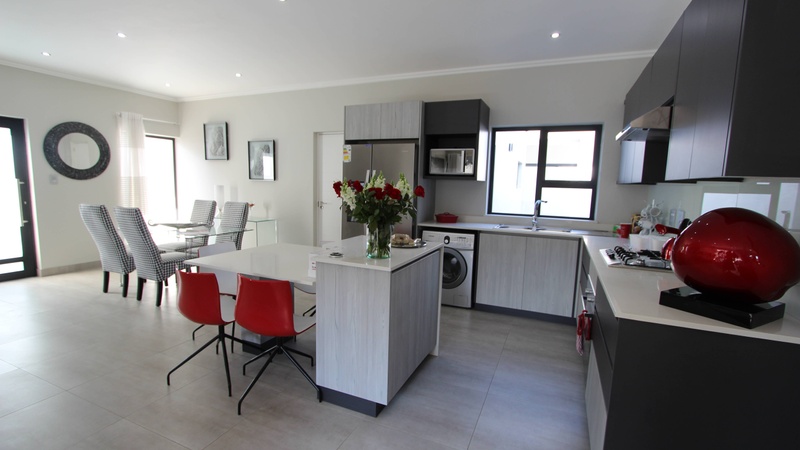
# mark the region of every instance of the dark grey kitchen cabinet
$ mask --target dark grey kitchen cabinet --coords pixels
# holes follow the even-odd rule
[[[682,16],[672,29],[652,58],[652,63],[649,88],[644,95],[646,104],[644,113],[657,107],[669,104],[675,95],[677,83],[683,26],[683,18]]]
[[[620,141],[620,165],[618,179],[618,184],[654,184],[664,181],[664,176],[666,164],[668,143],[664,141]]]
[[[424,123],[425,145],[425,161],[430,161],[430,149],[474,149],[474,172],[468,175],[431,174],[430,167],[427,163],[423,175],[428,178],[438,178],[461,179],[485,181],[487,174],[488,148],[489,142],[489,118],[490,110],[487,104],[481,99],[432,102],[425,102],[425,118]]]
[[[592,324],[592,342],[586,393],[587,415],[592,449],[638,450],[707,449],[780,449],[797,447],[796,414],[791,413],[800,403],[800,389],[796,388],[796,368],[800,355],[800,346],[783,342],[693,329],[615,317],[601,280],[596,286],[595,315]]]
[[[683,23],[682,18],[676,24],[626,95],[623,121],[625,125],[640,116],[657,107],[671,104],[676,90]],[[664,181],[665,177],[667,154],[667,144],[665,140],[631,141],[621,141],[618,184],[654,184]]]
[[[345,106],[345,141],[389,140],[402,139],[419,139],[421,135],[422,119],[422,101],[405,101],[377,104],[355,105]]]
[[[623,119],[624,125],[628,125],[631,121],[640,116],[649,110],[646,95],[650,85],[650,81],[652,73],[652,58],[647,64],[627,94],[625,99],[624,108],[624,115]]]
[[[800,59],[794,57],[800,41],[800,2],[773,0],[693,0],[684,14],[677,88],[675,96],[666,173],[666,180],[704,179],[722,177],[800,177],[800,152],[794,151],[797,146],[793,131],[800,116],[795,106],[800,99],[800,89],[796,88],[800,67]]]

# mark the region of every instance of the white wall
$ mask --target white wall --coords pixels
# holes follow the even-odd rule
[[[619,148],[613,137],[622,126],[623,98],[647,60],[637,59],[498,71],[435,77],[182,103],[167,101],[12,68],[0,66],[0,115],[25,118],[29,130],[40,266],[48,274],[76,265],[97,260],[97,255],[76,211],[80,202],[118,204],[118,175],[114,157],[117,151],[114,112],[122,111],[141,112],[146,118],[178,122],[181,130],[177,140],[177,176],[180,217],[187,216],[195,198],[213,198],[216,184],[238,187],[238,199],[256,204],[250,214],[262,216],[267,212],[280,220],[280,241],[307,244],[313,243],[314,181],[314,132],[342,130],[344,105],[409,100],[431,101],[482,98],[491,107],[490,126],[600,123],[604,126],[597,220],[598,224],[581,224],[586,227],[608,228],[627,219],[647,201],[647,187],[616,185]],[[40,144],[49,128],[63,121],[79,121],[91,125],[104,134],[112,149],[111,165],[102,176],[84,182],[58,176],[58,185],[48,184],[48,177],[56,173],[45,162]],[[485,216],[486,182],[438,181],[435,198],[437,212],[446,211],[484,221],[501,220]],[[276,142],[277,181],[249,181],[247,173],[247,141],[273,138]],[[229,125],[229,161],[204,161],[203,122],[227,121]]]
[[[580,224],[585,227],[611,229],[611,224],[630,220],[630,215],[643,207],[647,197],[647,187],[617,185],[619,147],[613,137],[622,127],[623,98],[647,60],[626,60],[434,77],[284,93],[181,103],[181,136],[178,153],[178,179],[181,208],[186,209],[196,197],[212,198],[214,184],[237,185],[239,200],[255,203],[252,215],[265,215],[264,205],[268,205],[269,215],[280,219],[280,241],[307,244],[313,243],[313,138],[315,132],[342,130],[344,105],[409,100],[437,101],[441,100],[483,98],[491,109],[490,126],[601,123],[604,127],[597,220],[595,224]],[[501,220],[485,216],[487,183],[438,180],[436,190],[436,212],[447,211],[476,220],[492,221]],[[247,179],[247,140],[276,139],[277,178],[275,182],[251,181]],[[229,128],[229,161],[204,161],[202,123],[226,120]],[[514,221],[504,216],[505,223]]]
[[[39,273],[48,274],[57,273],[76,265],[93,262],[99,259],[96,249],[79,216],[78,203],[104,203],[110,208],[118,204],[119,191],[118,148],[116,141],[116,120],[113,114],[120,111],[138,112],[149,118],[178,123],[178,105],[173,102],[17,69],[0,65],[0,115],[24,119],[28,135],[29,163],[32,179]],[[111,149],[111,158],[108,170],[92,180],[73,180],[56,173],[45,160],[42,145],[45,135],[53,126],[66,121],[83,122],[97,129],[107,140]],[[57,184],[49,184],[50,175],[57,177]]]

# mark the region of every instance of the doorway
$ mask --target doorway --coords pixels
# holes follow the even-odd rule
[[[340,207],[342,202],[336,195],[332,187],[334,182],[342,179],[342,150],[344,143],[343,132],[321,132],[315,134],[315,212],[314,216],[315,230],[315,246],[322,246],[326,243],[341,240],[341,233],[342,213]]]
[[[31,202],[31,191],[28,172],[28,159],[24,121],[20,119],[0,117],[0,211],[4,211],[3,218],[0,222],[0,281],[36,276],[37,272]]]

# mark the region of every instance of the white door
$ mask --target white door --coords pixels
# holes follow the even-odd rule
[[[342,179],[342,151],[344,143],[343,132],[331,132],[329,133],[316,133],[315,140],[315,158],[316,162],[315,191],[316,210],[315,217],[315,245],[320,246],[328,242],[341,240],[341,227],[342,215],[340,207],[342,202],[336,195],[332,187],[333,183]]]

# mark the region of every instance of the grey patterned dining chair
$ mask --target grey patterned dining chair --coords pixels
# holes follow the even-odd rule
[[[195,200],[190,218],[190,222],[204,224],[209,227],[213,226],[215,213],[217,204],[215,200]],[[208,237],[191,239],[191,243],[187,241],[158,244],[159,250],[163,252],[184,252],[187,250],[207,245],[208,241]]]
[[[115,215],[122,233],[129,245],[137,268],[137,300],[141,300],[145,280],[156,281],[157,287],[156,307],[161,306],[164,282],[178,270],[184,269],[183,261],[190,258],[188,254],[181,252],[160,252],[152,237],[139,208],[115,207]]]
[[[238,228],[245,229],[249,213],[249,206],[247,202],[225,202],[222,212],[221,228]],[[242,232],[217,236],[216,243],[227,242],[231,241],[235,243],[237,251],[241,249],[244,231]]]
[[[108,293],[109,277],[110,272],[122,274],[122,297],[126,297],[129,284],[129,275],[136,268],[132,254],[128,251],[122,239],[119,235],[105,205],[79,204],[79,211],[82,219],[99,252],[103,275],[103,293]]]

